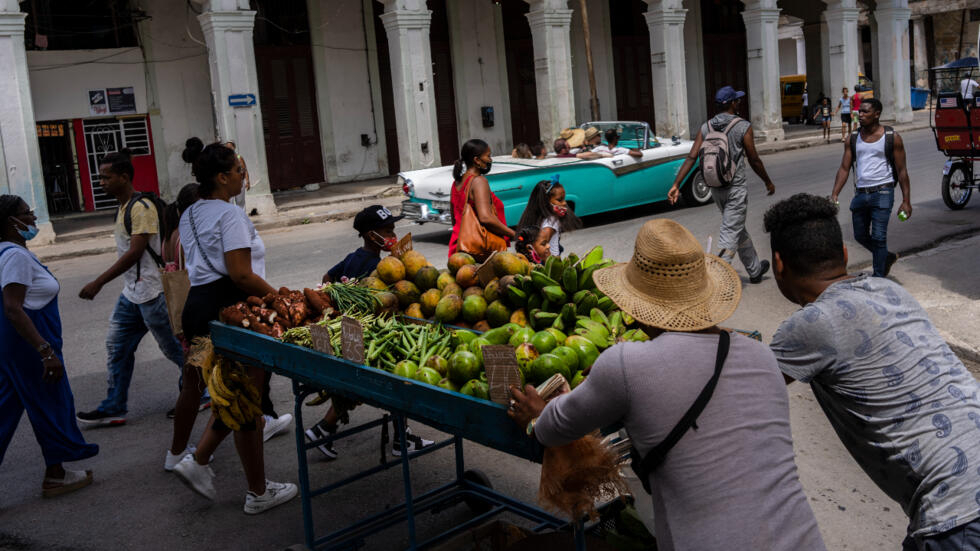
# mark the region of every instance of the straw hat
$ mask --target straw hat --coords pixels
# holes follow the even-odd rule
[[[571,149],[577,148],[583,145],[585,138],[585,131],[579,127],[574,129],[567,129],[562,131],[561,137],[566,140],[567,145]]]
[[[586,141],[591,139],[600,133],[599,129],[593,126],[591,126],[584,130],[584,137]]]
[[[596,286],[624,311],[641,322],[651,326],[671,331],[696,331],[716,325],[731,316],[740,300],[741,282],[735,270],[717,256],[705,254],[696,238],[682,225],[670,219],[654,219],[645,223],[637,235],[632,261],[596,271],[593,275]]]

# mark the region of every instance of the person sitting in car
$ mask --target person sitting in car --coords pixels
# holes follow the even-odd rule
[[[605,131],[606,144],[599,144],[592,149],[592,152],[603,157],[611,157],[623,155],[629,155],[638,159],[643,156],[642,152],[638,149],[633,149],[622,147],[618,145],[619,139],[619,134],[615,128],[610,128]]]

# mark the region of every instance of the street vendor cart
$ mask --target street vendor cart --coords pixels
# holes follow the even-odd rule
[[[259,366],[291,379],[295,400],[295,427],[305,544],[310,549],[350,549],[362,546],[366,537],[382,529],[402,522],[406,522],[410,550],[433,547],[458,533],[472,528],[501,513],[508,512],[531,521],[532,531],[560,530],[574,533],[575,549],[585,549],[584,525],[579,521],[573,522],[493,490],[485,476],[476,471],[466,471],[464,459],[464,439],[531,461],[540,461],[543,449],[508,418],[505,406],[407,379],[315,350],[282,342],[276,339],[238,327],[212,321],[211,334],[215,351],[228,358]],[[321,488],[311,489],[306,452],[324,441],[306,442],[303,427],[302,405],[306,396],[321,389],[388,412],[379,419],[336,433],[332,439],[340,439],[380,425],[386,435],[389,420],[394,424],[394,435],[406,450],[405,426],[409,418],[452,435],[447,439],[417,452],[403,454],[399,460],[389,461],[383,457],[379,464]],[[315,533],[312,499],[392,467],[401,467],[404,484],[405,502],[319,536]],[[411,462],[418,457],[449,446],[455,449],[455,471],[453,479],[440,486],[420,494],[414,492],[410,476]],[[464,501],[475,514],[471,519],[425,541],[417,539],[415,516],[424,511],[438,510]]]

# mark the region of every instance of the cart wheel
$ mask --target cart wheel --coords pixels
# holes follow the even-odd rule
[[[942,198],[947,207],[952,210],[959,210],[966,206],[972,194],[972,179],[964,164],[958,163],[952,166],[948,174],[943,177],[942,184]]]
[[[681,194],[687,206],[699,206],[707,204],[712,200],[710,188],[705,182],[701,171],[699,169],[694,175],[689,178],[688,184],[681,188]]]
[[[482,471],[473,469],[464,471],[463,475],[463,479],[469,482],[492,489],[492,485],[488,477]],[[492,506],[484,500],[469,496],[465,496],[464,501],[468,508],[475,514],[481,514],[490,510]]]

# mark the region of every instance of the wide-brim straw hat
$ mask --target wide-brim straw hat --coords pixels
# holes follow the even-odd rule
[[[644,223],[637,236],[631,261],[595,271],[593,277],[597,287],[625,312],[644,324],[670,331],[697,331],[717,325],[732,315],[740,300],[741,282],[735,270],[726,262],[716,256],[705,254],[696,238],[681,224],[669,219],[655,219]]]
[[[585,138],[585,132],[582,128],[571,129],[571,134],[569,138],[565,138],[567,146],[571,149],[580,147],[584,144]],[[562,137],[566,134],[563,132]]]
[[[563,129],[560,133],[559,137],[562,139],[567,140],[571,138],[574,132],[574,129],[570,127]]]
[[[584,137],[586,141],[591,139],[600,133],[599,129],[593,126],[591,126],[584,130]]]

